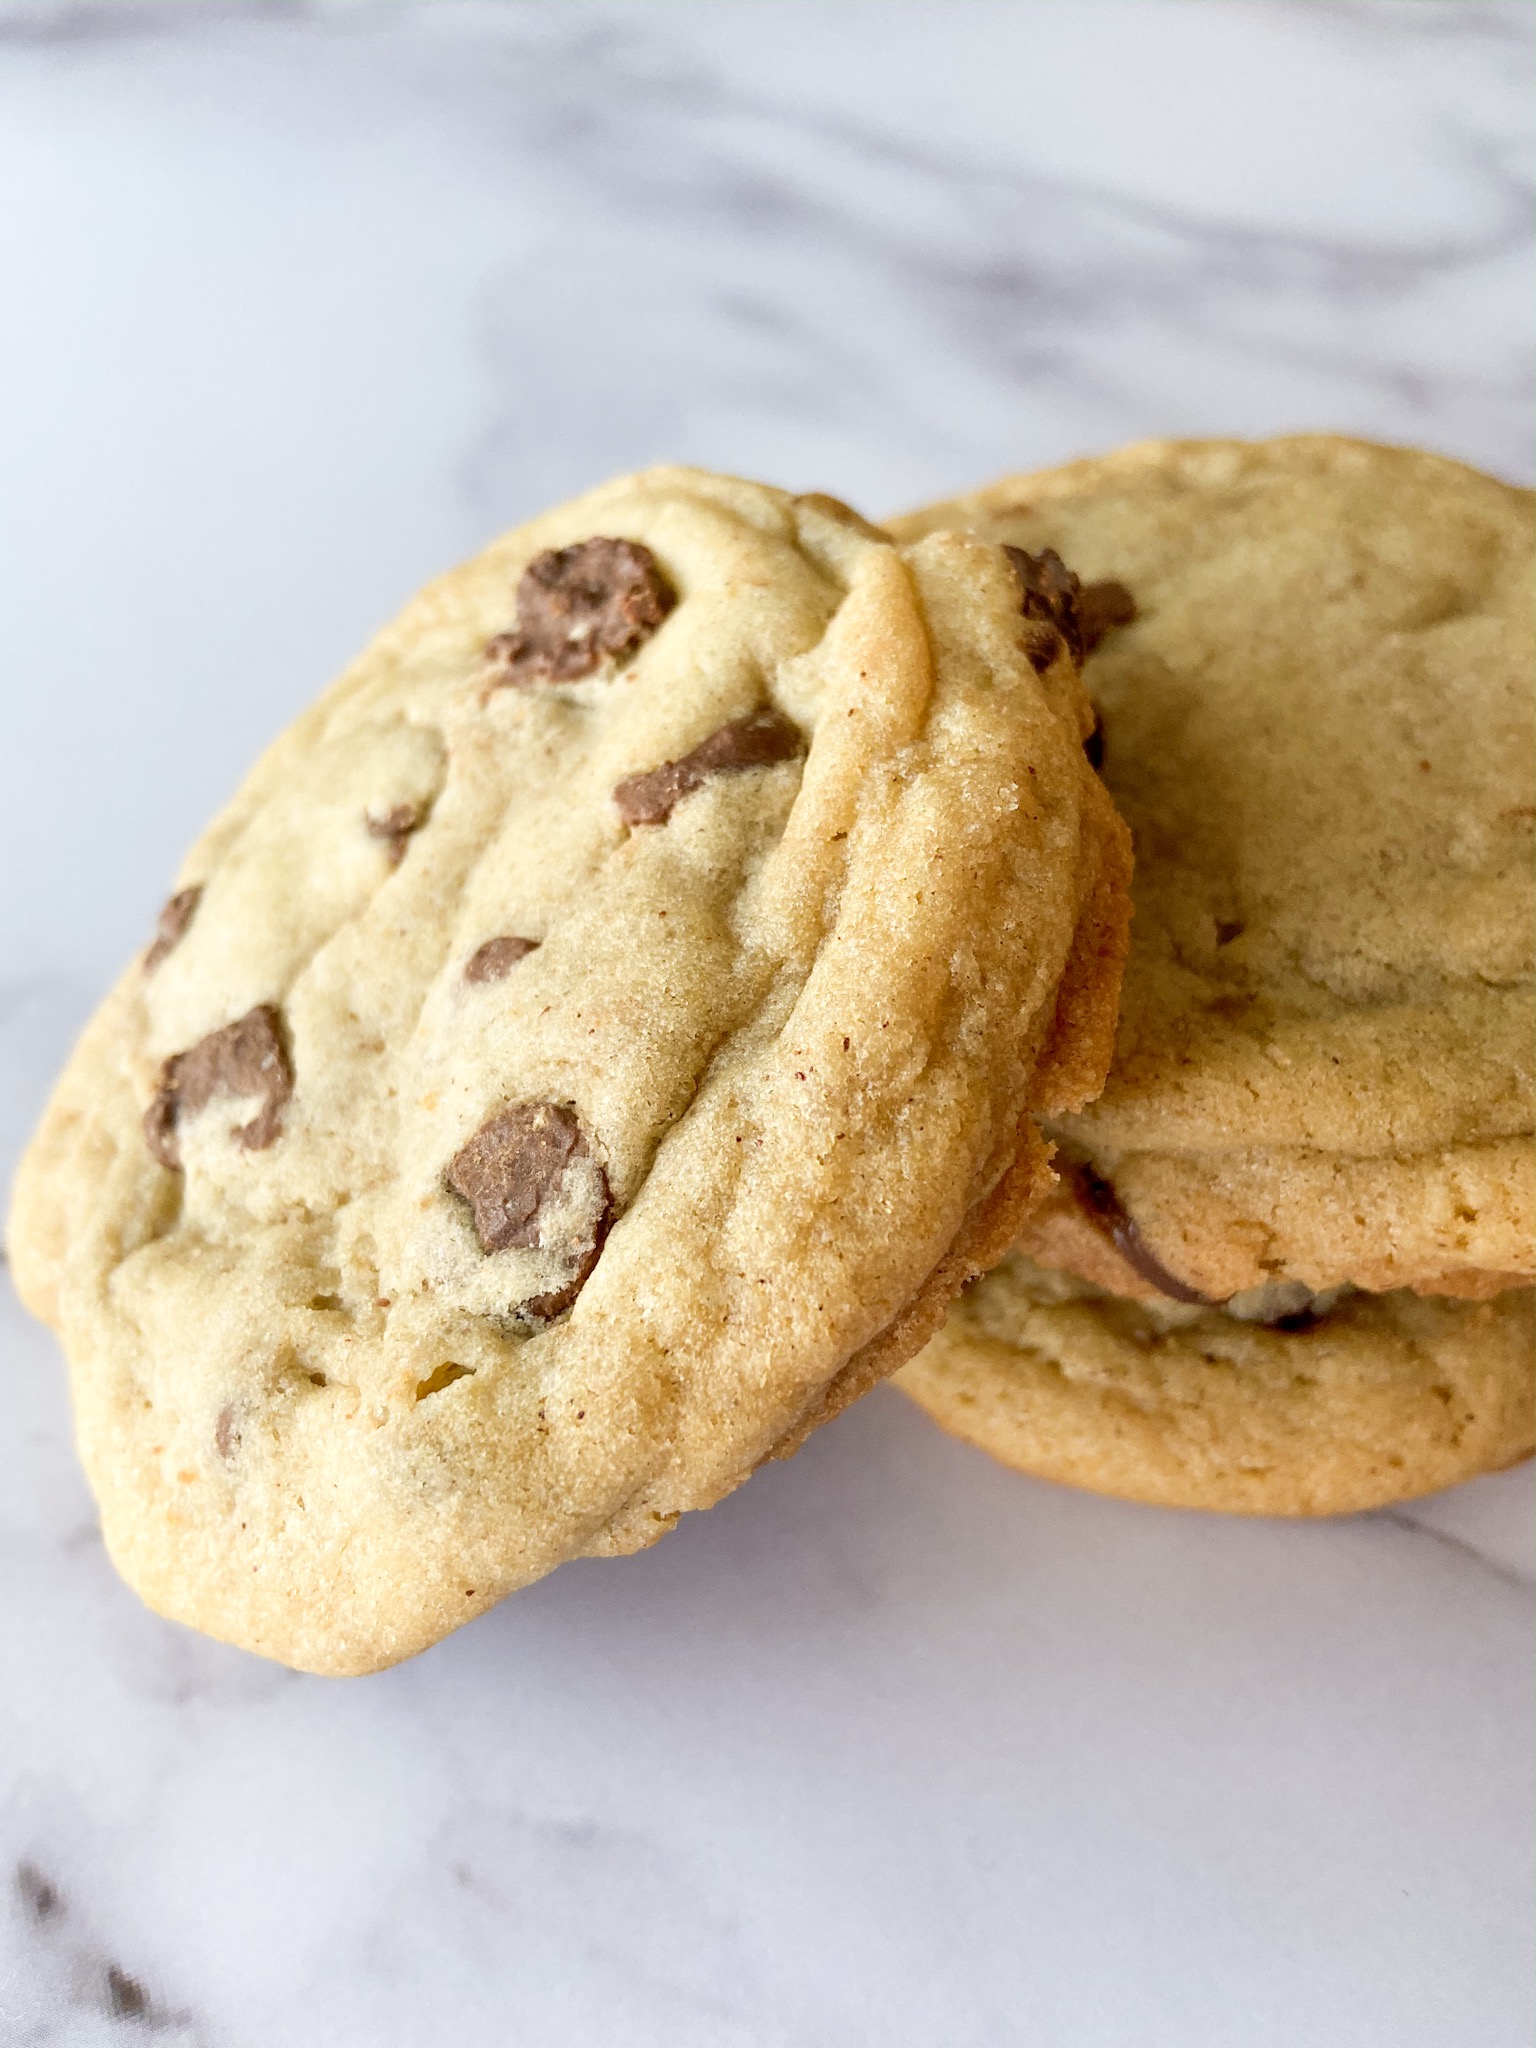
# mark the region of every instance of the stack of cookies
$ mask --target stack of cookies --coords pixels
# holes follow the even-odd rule
[[[890,1374],[945,1425],[1028,1471],[1147,1500],[1270,1513],[1337,1512],[1403,1496],[1524,1457],[1534,1445],[1530,496],[1436,458],[1320,438],[1264,444],[1161,444],[1003,484],[875,529],[838,501],[675,468],[619,481],[519,530],[425,591],[271,751],[191,853],[153,941],[89,1025],[21,1168],[9,1230],[18,1285],[70,1356],[79,1442],[117,1566],[158,1611],[306,1670],[366,1672],[411,1654],[567,1558],[643,1548]]]

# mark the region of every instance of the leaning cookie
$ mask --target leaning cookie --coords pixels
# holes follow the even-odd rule
[[[837,504],[680,469],[619,481],[516,532],[424,592],[269,754],[191,854],[153,943],[87,1028],[19,1174],[9,1241],[23,1298],[59,1329],[70,1361],[79,1440],[114,1561],[157,1610],[300,1668],[355,1673],[407,1656],[568,1557],[632,1552],[723,1494],[921,1346],[961,1282],[1000,1254],[1050,1180],[1032,1112],[1058,1115],[1090,1096],[1107,1066],[1125,941],[1127,838],[1080,745],[1089,727],[1070,582],[1058,565],[949,535],[901,549]]]
[[[1270,442],[1153,444],[993,488],[894,524],[905,535],[955,523],[1031,550],[1055,545],[1084,572],[1103,773],[1137,841],[1136,915],[1114,1066],[1099,1101],[1051,1124],[1063,1181],[1023,1234],[1023,1264],[977,1285],[945,1336],[901,1381],[943,1420],[1028,1468],[1155,1500],[1313,1513],[1409,1495],[1526,1454],[1535,1439],[1529,1285],[1536,1263],[1532,1072],[1531,495],[1439,458],[1325,437]],[[1085,1283],[1069,1305],[1037,1300],[1020,1274],[1043,1271]],[[1380,1369],[1370,1401],[1357,1397],[1365,1357]],[[1251,1399],[1251,1437],[1232,1423]]]

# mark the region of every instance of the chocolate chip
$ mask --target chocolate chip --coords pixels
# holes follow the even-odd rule
[[[144,1115],[143,1126],[149,1149],[161,1164],[174,1172],[182,1169],[176,1126],[183,1115],[194,1115],[216,1097],[262,1097],[262,1107],[252,1120],[232,1133],[235,1142],[250,1151],[268,1148],[280,1134],[283,1110],[293,1091],[293,1072],[284,1042],[280,1012],[271,1004],[260,1004],[238,1020],[163,1063],[156,1093]]]
[[[1005,543],[1004,550],[1017,575],[1022,591],[1021,607],[1026,623],[1023,644],[1026,655],[1038,672],[1043,672],[1055,657],[1058,637],[1065,642],[1073,663],[1080,668],[1084,658],[1084,643],[1079,613],[1080,581],[1054,550],[1046,547],[1038,557]]]
[[[622,780],[614,789],[614,799],[623,818],[629,826],[665,823],[680,800],[714,776],[779,763],[802,755],[805,743],[798,727],[775,708],[762,708],[719,727],[684,757]]]
[[[517,587],[517,628],[490,641],[485,653],[505,671],[494,680],[515,685],[576,680],[593,672],[604,658],[630,654],[661,625],[678,601],[649,548],[629,540],[595,537],[569,547],[540,554],[526,568]]]
[[[1043,674],[1051,665],[1064,644],[1054,625],[1044,621],[1027,619],[1020,634],[1020,645],[1037,674]]]
[[[518,1305],[523,1314],[542,1320],[552,1320],[573,1305],[597,1260],[599,1246],[586,1255],[570,1281],[564,1286],[547,1294],[529,1299]]]
[[[1077,1162],[1068,1169],[1073,1192],[1084,1213],[1110,1240],[1118,1252],[1139,1275],[1160,1292],[1177,1301],[1216,1308],[1222,1303],[1192,1288],[1167,1270],[1149,1249],[1111,1183],[1085,1162]]]
[[[556,1104],[524,1102],[510,1106],[492,1118],[458,1151],[447,1170],[448,1185],[472,1206],[482,1249],[487,1252],[538,1246],[542,1208],[559,1189],[568,1165],[589,1153],[579,1121],[572,1111]]]
[[[465,982],[478,984],[502,979],[528,954],[537,949],[539,941],[513,935],[502,935],[487,940],[472,954],[464,969]]]
[[[424,821],[425,814],[419,806],[411,804],[401,804],[381,815],[365,814],[365,826],[370,835],[388,842],[388,855],[392,866],[398,866],[403,859],[409,839]]]
[[[1078,613],[1085,657],[1093,652],[1109,631],[1133,623],[1137,616],[1137,607],[1133,594],[1122,584],[1111,579],[1082,586],[1078,601]]]
[[[1092,705],[1094,725],[1083,743],[1083,749],[1090,765],[1096,772],[1102,772],[1105,756],[1105,734],[1102,715],[1096,705]]]
[[[1246,925],[1240,920],[1222,920],[1218,919],[1215,926],[1217,945],[1223,947],[1231,943],[1243,934]]]
[[[184,934],[198,906],[203,890],[199,883],[179,892],[167,901],[159,914],[155,936],[144,957],[143,965],[145,973],[152,972],[172,952]]]
[[[490,1119],[455,1155],[445,1174],[448,1186],[471,1206],[481,1247],[487,1254],[510,1248],[539,1248],[563,1252],[575,1261],[576,1271],[563,1288],[520,1305],[529,1313],[549,1318],[569,1306],[595,1265],[613,1217],[610,1189],[601,1165],[594,1160],[578,1118],[572,1109],[545,1102],[516,1103]],[[572,1167],[590,1161],[600,1193],[600,1210],[567,1245],[545,1244],[543,1233],[549,1210],[559,1206]]]

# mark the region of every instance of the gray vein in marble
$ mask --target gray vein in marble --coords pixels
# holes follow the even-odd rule
[[[539,420],[602,416],[627,460],[651,459],[695,428],[683,377],[658,418],[661,355],[694,372],[700,389],[734,383],[733,403],[771,415],[836,412],[834,443],[853,420],[869,435],[885,428],[931,450],[948,428],[909,404],[913,373],[899,353],[870,340],[872,304],[887,308],[886,332],[907,332],[955,377],[963,364],[1005,396],[1019,388],[1113,422],[1110,439],[1160,420],[1122,344],[1129,327],[1153,353],[1176,341],[1195,361],[1203,349],[1249,361],[1249,376],[1288,370],[1330,382],[1349,407],[1419,419],[1426,439],[1449,418],[1517,463],[1533,380],[1523,353],[1482,371],[1438,361],[1431,341],[1412,359],[1352,342],[1347,327],[1530,247],[1529,191],[1485,160],[1481,224],[1407,249],[1229,226],[1040,175],[973,164],[946,150],[894,141],[851,116],[837,122],[770,105],[744,84],[689,64],[663,34],[602,34],[578,26],[556,47],[520,52],[516,91],[503,91],[504,124],[568,209],[575,191],[587,204],[574,267],[551,247],[547,272],[509,275],[494,322],[494,356],[515,386],[526,363],[541,365],[534,389],[488,430],[474,470],[475,496],[490,505],[497,475],[540,469]],[[570,350],[549,361],[539,338],[577,299],[611,298],[631,357],[575,333]],[[816,320],[794,280],[817,275],[816,308],[849,301],[864,317],[848,332]],[[687,250],[696,242],[713,249],[708,278],[691,274]],[[1305,336],[1323,307],[1335,318],[1326,345]],[[716,119],[734,122],[734,150],[723,155],[715,138]],[[995,430],[982,429],[984,467],[1000,467]],[[737,346],[722,362],[720,317],[734,328]]]
[[[1208,389],[1269,379],[1298,406],[1372,430],[1468,444],[1493,466],[1529,468],[1530,373],[1525,349],[1507,348],[1478,369],[1438,338],[1440,299],[1530,248],[1529,184],[1496,140],[1463,130],[1458,146],[1478,185],[1480,217],[1456,235],[1433,232],[1403,246],[1244,225],[1148,202],[1133,191],[988,161],[974,151],[888,132],[868,110],[829,113],[758,90],[741,63],[688,51],[684,16],[669,7],[378,10],[234,7],[183,17],[163,8],[121,10],[146,30],[197,41],[232,32],[271,49],[305,20],[385,68],[406,97],[442,102],[546,199],[547,232],[542,256],[510,265],[483,313],[489,361],[505,387],[528,390],[490,419],[464,471],[476,510],[507,517],[506,475],[517,474],[516,512],[573,486],[567,443],[604,441],[611,468],[677,453],[714,460],[722,436],[774,445],[776,427],[799,462],[820,435],[827,452],[815,481],[837,483],[849,440],[900,436],[914,469],[971,444],[978,473],[1010,459],[1009,420],[1022,398],[1061,408],[1068,445],[1199,426],[1199,410],[1161,396],[1163,358],[1176,347]],[[1346,35],[1388,51],[1449,31],[1412,9],[1329,9]],[[1481,8],[1460,41],[1519,41],[1523,16]],[[615,319],[593,331],[591,308],[608,299]],[[1321,10],[1261,7],[1284,22]],[[923,358],[948,366],[941,396]],[[846,327],[828,321],[839,302],[851,309]],[[74,16],[87,38],[100,10]],[[408,40],[413,20],[442,32]],[[570,346],[552,352],[549,334],[565,329]]]
[[[384,1990],[404,1964],[397,1926],[410,1925],[409,1946],[502,1945],[566,1980],[568,2005],[597,2033],[607,2012],[645,2010],[650,2030],[669,2040],[702,2048],[811,2048],[824,2037],[808,2019],[798,2024],[770,2014],[773,2004],[793,2007],[798,1998],[772,1998],[752,1948],[751,1931],[672,1850],[650,1835],[612,1823],[543,1819],[492,1806],[454,1816],[428,1848],[421,1867],[401,1874],[398,1907],[385,1906],[364,1944],[369,1972]],[[617,1895],[629,1901],[622,1932],[597,1925],[573,1947],[568,1928],[581,1922],[583,1902]],[[522,2016],[515,1994],[502,2018],[511,2038],[539,2026],[536,2000]],[[325,2011],[324,1985],[316,1985],[316,2008]]]
[[[1536,1595],[1536,1573],[1492,1556],[1467,1539],[1420,1519],[1410,1505],[1379,1511],[1378,1517],[1441,1547],[1452,1555],[1474,1563],[1483,1571],[1529,1597]]]
[[[19,1927],[8,1984],[0,1992],[0,2020],[9,2022],[4,2039],[15,2048],[81,2048],[99,2038],[153,2038],[161,2048],[208,2048],[208,2039],[188,2011],[169,2005],[104,1943],[46,1860],[46,1849],[18,1856],[11,1874],[11,1912]],[[18,1991],[35,2013],[51,2006],[48,2016],[31,2018],[15,2003]]]
[[[195,15],[183,6],[164,4],[164,0],[77,0],[58,0],[58,4],[13,4],[0,8],[0,44],[75,52],[83,47],[206,33],[210,28],[242,23],[290,26],[313,23],[329,12],[321,0],[199,0]]]
[[[1519,0],[1505,0],[1505,4],[1475,4],[1475,0],[1416,0],[1406,7],[1401,0],[1266,0],[1272,11],[1283,16],[1303,5],[1310,14],[1326,17],[1380,35],[1442,41],[1477,37],[1529,51],[1532,39],[1532,24],[1528,7]]]

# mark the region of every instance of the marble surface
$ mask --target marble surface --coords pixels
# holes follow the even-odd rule
[[[7,1170],[75,1026],[150,923],[182,846],[263,743],[423,577],[544,502],[648,459],[686,458],[841,493],[873,511],[1142,434],[1327,426],[1416,441],[1531,479],[1531,9],[1521,4],[669,5],[178,5],[0,6],[0,1166]],[[56,1351],[6,1295],[0,1311],[0,2041],[77,2048],[151,2038],[169,2048],[834,2045],[1513,2048],[1530,2040],[1532,1478],[1517,1471],[1402,1510],[1320,1527],[1191,1519],[1031,1485],[944,1438],[886,1391],[643,1558],[569,1567],[397,1672],[343,1684],[296,1677],[157,1621],[113,1579],[72,1453]]]

